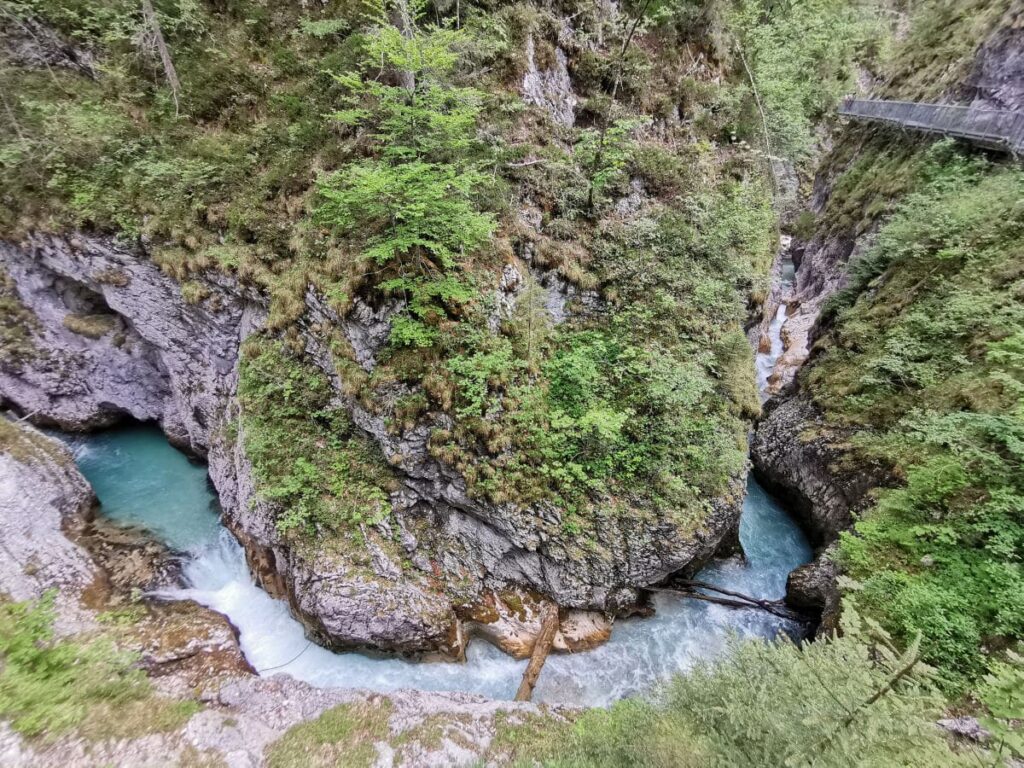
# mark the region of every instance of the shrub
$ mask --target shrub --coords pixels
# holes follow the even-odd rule
[[[882,619],[902,642],[923,632],[925,659],[939,667],[947,690],[960,691],[983,674],[993,652],[1024,637],[1024,576],[1019,565],[1024,557],[1024,409],[1024,353],[1024,308],[1019,299],[1023,237],[1019,214],[1024,188],[1023,173],[957,154],[948,143],[940,143],[922,156],[918,188],[906,195],[866,256],[853,267],[850,287],[838,303],[832,330],[820,343],[821,356],[808,375],[811,391],[832,422],[857,430],[852,442],[853,459],[889,467],[899,486],[879,491],[876,502],[842,541],[841,555],[852,576],[864,584],[856,602]]]
[[[845,636],[798,646],[791,643],[734,642],[729,654],[717,662],[705,663],[669,684],[654,701],[624,700],[605,710],[590,710],[568,725],[536,720],[517,726],[507,722],[500,728],[493,750],[528,766],[534,760],[551,767],[646,766],[656,767],[703,766],[891,766],[917,767],[971,765],[980,757],[951,753],[933,720],[940,714],[943,701],[929,681],[929,670],[915,660],[914,646],[901,656],[891,651],[886,635],[848,612]]]
[[[76,730],[93,738],[121,737],[174,729],[181,725],[196,709],[194,702],[156,698],[144,673],[133,665],[133,656],[119,652],[108,639],[79,640],[75,638],[56,638],[53,631],[53,597],[51,593],[40,602],[0,603],[0,715],[9,720],[15,730],[25,735],[55,737],[70,730]]]

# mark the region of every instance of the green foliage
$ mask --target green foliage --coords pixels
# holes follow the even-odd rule
[[[633,153],[631,138],[633,133],[644,125],[643,121],[634,119],[614,121],[604,132],[593,128],[584,130],[573,150],[579,164],[589,172],[590,192],[593,202],[597,204],[606,198],[609,191],[620,191],[627,176],[625,172]]]
[[[59,230],[77,227],[147,236],[156,258],[178,277],[216,265],[263,285],[275,282],[274,263],[294,256],[299,240],[291,230],[315,165],[334,162],[323,117],[335,95],[333,82],[322,69],[351,66],[353,41],[331,48],[311,37],[291,35],[301,20],[322,14],[344,16],[336,1],[310,12],[254,0],[233,3],[230,14],[200,3],[155,0],[156,11],[182,83],[181,114],[177,118],[157,59],[140,45],[141,12],[138,2],[36,1],[2,0],[4,19],[33,19],[51,27],[71,43],[91,51],[100,77],[92,78],[58,66],[40,69],[6,65],[0,69],[0,87],[6,98],[5,116],[15,127],[0,138],[0,228],[6,237],[18,237],[30,229]],[[214,258],[213,250],[234,252],[230,264]],[[174,260],[161,258],[173,248]]]
[[[908,99],[927,102],[937,100],[951,86],[962,82],[969,72],[974,59],[973,54],[1012,6],[1010,0],[936,0],[935,2],[917,3],[908,7],[909,29],[892,54],[885,85],[880,95],[885,98]]]
[[[687,526],[700,524],[709,499],[730,492],[730,482],[743,471],[746,445],[740,416],[758,410],[747,346],[738,321],[744,306],[736,285],[749,285],[751,270],[764,268],[770,255],[774,220],[766,187],[754,182],[723,185],[721,190],[691,197],[684,212],[659,207],[656,218],[607,225],[593,248],[592,266],[613,303],[606,322],[599,326],[572,323],[554,330],[526,304],[502,336],[467,334],[458,341],[469,349],[451,350],[445,367],[456,378],[456,442],[460,445],[483,443],[486,450],[483,461],[436,446],[435,455],[453,463],[467,475],[471,491],[497,501],[553,501],[569,513],[566,530],[574,533],[591,524],[597,509],[627,508],[609,499],[628,497]],[[526,302],[537,288],[528,284]]]
[[[982,719],[982,724],[993,734],[996,743],[993,748],[999,755],[1008,754],[1019,759],[1024,756],[1024,731],[1021,726],[1024,721],[1024,658],[1009,652],[1007,662],[999,662],[993,665],[993,672],[983,678],[980,694],[981,701],[989,712],[988,716]]]
[[[15,366],[35,355],[36,351],[32,338],[37,322],[34,314],[22,304],[17,294],[13,282],[4,270],[0,270],[0,324],[0,363]]]
[[[390,514],[389,492],[393,483],[389,469],[371,440],[356,429],[344,408],[333,401],[333,390],[325,375],[313,366],[289,354],[281,343],[252,339],[244,346],[238,395],[242,409],[241,423],[246,453],[252,463],[261,497],[275,504],[279,510],[277,525],[280,531],[319,535],[349,534],[363,524],[373,524]]]
[[[484,93],[474,89],[453,87],[448,80],[456,61],[455,46],[465,36],[457,31],[440,28],[413,31],[406,36],[390,25],[376,29],[367,39],[362,71],[336,77],[346,91],[346,108],[333,114],[341,124],[370,131],[375,157],[350,164],[318,181],[320,201],[315,218],[349,247],[359,249],[361,258],[378,266],[391,264],[401,276],[401,289],[411,296],[408,317],[398,319],[391,340],[398,346],[431,346],[437,334],[424,323],[447,301],[468,296],[437,288],[445,283],[437,276],[455,270],[461,261],[488,241],[496,224],[492,215],[476,210],[476,196],[486,180],[472,156],[477,150],[473,136]],[[389,85],[374,78],[383,68],[402,73],[403,85]],[[384,289],[396,288],[394,281]]]
[[[855,599],[883,619],[902,641],[923,632],[926,660],[938,666],[949,690],[960,690],[985,672],[990,652],[1024,637],[1024,483],[1024,305],[1021,301],[1024,237],[1020,214],[1024,173],[956,155],[948,144],[937,145],[924,156],[919,186],[904,198],[895,216],[880,231],[876,243],[854,269],[849,289],[837,302],[833,329],[822,345],[823,354],[809,376],[811,390],[831,421],[858,430],[853,439],[854,460],[887,466],[900,482],[899,487],[880,491],[876,504],[842,541],[843,563],[864,586]]]
[[[854,61],[870,55],[882,39],[882,27],[871,3],[851,2],[847,0],[810,0],[806,2],[782,3],[765,0],[742,0],[737,6],[731,21],[738,34],[764,108],[773,151],[796,160],[805,160],[813,148],[815,124],[833,108],[840,95],[849,90],[853,81]],[[759,127],[749,135],[761,136]]]
[[[336,235],[350,238],[357,237],[363,241],[362,257],[380,265],[395,260],[407,261],[409,268],[451,269],[461,255],[482,245],[490,235],[494,225],[490,217],[473,211],[473,193],[483,177],[475,172],[461,172],[449,165],[410,161],[397,165],[376,161],[365,161],[328,176],[319,183],[319,191],[323,201],[317,211],[317,221],[328,224]]]
[[[497,8],[469,1],[457,10],[414,3],[404,35],[394,28],[383,3],[339,0],[310,5],[254,0],[217,4],[153,0],[182,83],[181,114],[175,114],[157,59],[138,45],[139,8],[133,3],[24,0],[24,11],[96,53],[104,75],[94,80],[65,69],[0,68],[0,84],[19,128],[0,140],[0,228],[5,236],[78,227],[144,238],[156,264],[183,283],[186,300],[206,303],[204,271],[226,272],[270,299],[268,327],[296,350],[298,333],[317,335],[335,351],[340,380],[331,382],[283,345],[254,339],[242,364],[240,438],[254,463],[262,495],[278,508],[280,526],[307,541],[335,541],[383,513],[392,473],[347,420],[330,384],[400,432],[442,415],[452,426],[431,436],[431,452],[464,474],[470,494],[527,508],[536,501],[560,508],[562,533],[583,543],[603,513],[654,515],[692,528],[701,525],[712,498],[732,491],[744,469],[745,419],[759,408],[740,328],[748,294],[760,290],[774,234],[770,200],[746,146],[719,149],[713,142],[740,111],[742,90],[692,63],[703,36],[693,25],[721,23],[723,9],[661,2],[642,22],[624,58],[617,55],[625,31],[596,6],[580,5],[570,65],[583,116],[602,107],[618,71],[622,76],[603,143],[594,129],[553,127],[519,99],[526,34],[532,34],[541,67],[561,27],[555,10],[527,4]],[[389,340],[368,376],[333,329],[302,323],[311,287],[343,318],[357,302],[376,311],[393,302]],[[643,215],[623,215],[613,203],[634,176],[644,183]],[[555,326],[548,309],[570,295],[568,321]],[[514,266],[525,286],[496,285],[506,266]],[[599,206],[586,204],[591,181]]]
[[[134,726],[143,733],[167,730],[180,726],[196,709],[192,702],[173,702],[155,698],[145,674],[133,665],[134,658],[120,652],[105,638],[83,641],[72,638],[55,638],[53,630],[53,594],[38,602],[2,603],[0,608],[0,715],[22,735],[56,737],[70,730],[114,736],[137,735],[127,730]],[[113,726],[103,724],[108,719],[121,722]]]
[[[655,701],[626,700],[606,710],[589,710],[570,725],[529,723],[532,731],[522,735],[507,723],[499,731],[494,751],[508,753],[523,766],[535,761],[553,767],[634,765],[658,767],[705,766],[914,766],[918,767],[972,765],[974,761],[950,751],[933,722],[941,711],[942,699],[928,682],[928,668],[913,664],[913,649],[901,656],[891,651],[883,633],[873,641],[852,615],[845,636],[798,646],[788,643],[736,642],[722,661],[702,665],[671,683]]]

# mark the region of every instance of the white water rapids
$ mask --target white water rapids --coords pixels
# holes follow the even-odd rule
[[[477,692],[495,698],[512,698],[527,662],[514,660],[482,640],[471,642],[465,663],[420,663],[329,651],[305,640],[303,626],[291,616],[286,602],[272,598],[253,583],[240,545],[219,522],[217,504],[204,469],[170,446],[155,426],[134,426],[87,436],[65,437],[74,450],[79,467],[95,489],[104,515],[121,522],[138,524],[186,556],[184,571],[188,585],[162,597],[192,599],[227,616],[239,631],[241,648],[251,665],[267,674],[285,673],[318,686],[343,686],[385,691],[404,688]],[[784,621],[758,610],[739,610],[660,593],[655,599],[655,617],[617,621],[610,641],[597,649],[573,655],[553,655],[547,660],[534,695],[536,701],[584,705],[604,705],[625,696],[651,689],[661,681],[723,651],[729,635],[770,638],[792,628]],[[739,530],[746,558],[717,561],[699,573],[702,580],[762,598],[782,597],[788,571],[810,559],[811,549],[800,531],[768,494],[751,477]],[[782,349],[775,343],[785,315],[784,305],[772,326],[772,351],[757,357],[759,385]]]

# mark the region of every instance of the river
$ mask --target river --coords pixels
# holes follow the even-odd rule
[[[315,685],[365,688],[383,692],[403,688],[475,692],[499,699],[512,699],[527,662],[514,660],[481,639],[470,643],[465,663],[421,663],[332,652],[307,641],[301,624],[292,617],[284,600],[275,600],[254,584],[238,541],[219,523],[219,507],[205,469],[172,447],[155,426],[135,425],[86,436],[65,436],[85,477],[90,481],[101,503],[101,513],[112,520],[141,526],[172,548],[183,553],[186,585],[161,597],[194,600],[227,616],[238,630],[241,648],[249,662],[263,674],[285,673]],[[610,642],[588,652],[550,656],[534,693],[534,701],[592,706],[606,705],[618,699],[653,689],[658,683],[724,651],[731,636],[770,638],[796,629],[790,623],[760,611],[735,609],[661,593],[654,597],[655,616],[616,621]],[[788,572],[811,559],[812,550],[800,529],[751,475],[740,523],[740,539],[747,558],[714,561],[697,578],[721,587],[765,599],[783,597]],[[781,331],[787,315],[784,301],[769,328],[770,349],[756,356],[757,383],[762,392],[782,350]],[[783,251],[781,288],[785,293],[792,285],[792,264]]]
[[[204,469],[170,446],[155,426],[137,425],[69,439],[79,466],[101,500],[101,513],[113,520],[141,525],[171,547],[185,553],[184,573],[189,585],[165,597],[190,598],[226,615],[239,630],[241,647],[251,665],[269,675],[281,671],[316,685],[357,687],[385,691],[401,688],[470,691],[496,698],[512,698],[527,662],[513,660],[482,640],[471,642],[465,663],[421,663],[369,657],[354,653],[336,654],[305,641],[302,625],[291,617],[285,602],[273,599],[255,585],[247,569],[241,547],[219,522],[217,502]],[[756,610],[738,610],[667,595],[656,596],[654,618],[617,621],[610,642],[585,654],[550,656],[535,693],[535,701],[598,706],[654,687],[660,681],[722,651],[731,632],[743,637],[770,637],[787,628],[786,622]],[[766,599],[782,596],[788,571],[809,559],[812,551],[800,531],[768,494],[751,477],[739,531],[747,559],[714,562],[700,574],[701,579]]]

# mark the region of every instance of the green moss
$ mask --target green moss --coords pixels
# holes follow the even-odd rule
[[[0,362],[15,367],[35,356],[36,350],[32,337],[38,326],[38,321],[33,313],[23,305],[18,296],[13,282],[6,272],[0,269]]]
[[[62,322],[63,326],[74,333],[96,340],[101,338],[112,331],[117,325],[117,316],[112,314],[82,314],[70,313],[63,318]]]
[[[268,768],[331,768],[340,765],[362,768],[374,765],[377,758],[375,743],[387,739],[391,704],[382,698],[365,702],[342,705],[326,711],[316,719],[295,726],[268,747],[265,755]]]
[[[174,730],[183,725],[198,709],[197,702],[166,699],[154,694],[143,672],[134,666],[132,656],[119,652],[108,639],[54,638],[52,596],[38,603],[0,603],[0,715],[11,722],[14,729],[25,736],[53,738],[70,731],[91,740],[131,737]]]
[[[240,424],[246,452],[253,466],[259,494],[279,508],[278,529],[304,534],[353,536],[361,524],[371,524],[390,515],[389,493],[397,486],[391,471],[374,442],[353,425],[345,409],[333,401],[333,390],[325,374],[304,360],[288,352],[282,343],[252,336],[243,346],[239,391],[241,410]]]
[[[5,418],[0,418],[0,450],[11,455],[16,460],[23,463],[37,461],[55,463],[59,466],[64,466],[71,461],[70,455],[60,445],[32,430],[21,428]]]
[[[3,140],[1,231],[10,237],[31,229],[89,228],[146,237],[155,264],[181,282],[186,301],[204,301],[202,271],[225,271],[269,298],[268,329],[288,341],[248,344],[241,379],[242,433],[264,498],[277,503],[282,529],[338,542],[385,513],[393,475],[371,442],[347,421],[332,385],[401,433],[438,417],[451,423],[430,437],[433,456],[461,471],[474,497],[520,509],[542,503],[560,508],[563,521],[548,533],[587,547],[604,513],[668,519],[689,530],[701,526],[713,499],[729,492],[745,468],[745,420],[757,411],[752,375],[739,338],[749,296],[762,294],[776,233],[762,158],[744,144],[723,145],[750,98],[727,67],[693,70],[700,33],[723,21],[722,9],[664,8],[648,20],[620,58],[623,30],[589,4],[579,4],[579,29],[600,33],[603,45],[565,46],[582,95],[580,128],[557,127],[519,97],[526,34],[533,34],[538,57],[550,56],[561,29],[556,12],[523,4],[503,8],[465,2],[457,29],[431,22],[453,18],[453,8],[426,15],[407,39],[366,24],[355,3],[333,2],[315,8],[253,0],[217,5],[155,2],[183,86],[177,115],[159,71],[139,58],[137,9],[125,0],[101,8],[71,0],[5,0],[17,16],[37,18],[102,55],[104,77],[93,80],[65,71],[41,72],[14,66],[0,70],[20,132]],[[359,301],[377,309],[390,299],[403,302],[371,376],[361,369],[336,330],[303,325],[310,285],[342,316]],[[541,268],[602,300],[572,303],[573,320],[556,328],[548,317]],[[330,382],[301,356],[299,333],[315,334],[332,346],[340,381]],[[528,285],[494,331],[496,281],[507,264],[514,264]],[[416,99],[376,76],[380,60],[416,63]],[[647,189],[641,212],[625,217],[615,206],[635,175]],[[542,217],[539,231],[518,218],[524,202]],[[608,98],[615,72],[622,73],[615,105]],[[682,102],[685,121],[672,120]]]

